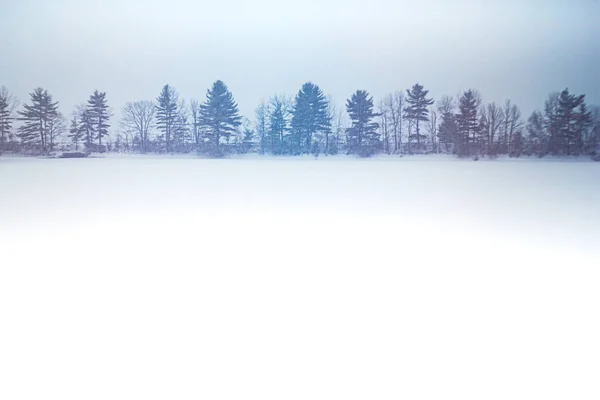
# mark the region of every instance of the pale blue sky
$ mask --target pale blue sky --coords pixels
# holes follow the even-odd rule
[[[366,89],[378,99],[387,92],[406,88],[419,81],[437,101],[444,94],[452,95],[471,87],[479,90],[485,101],[503,101],[509,97],[522,107],[524,116],[541,107],[549,92],[568,87],[575,93],[586,93],[590,104],[600,104],[600,0],[493,1],[309,0],[291,2],[268,0],[243,1],[153,0],[0,0],[0,85],[5,85],[23,101],[27,101],[29,92],[38,85],[48,89],[61,104],[62,111],[69,116],[74,105],[85,101],[94,89],[105,91],[110,104],[117,113],[126,101],[156,98],[162,85],[169,82],[186,98],[204,99],[206,90],[215,79],[223,79],[232,91],[244,115],[252,118],[257,102],[276,93],[295,94],[304,81],[314,81],[341,106],[355,89]]]

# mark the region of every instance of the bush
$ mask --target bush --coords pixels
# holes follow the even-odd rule
[[[592,160],[596,162],[600,162],[600,154],[596,154],[590,158],[592,159]]]
[[[198,154],[206,157],[215,158],[222,158],[229,154],[227,150],[224,146],[217,146],[212,143],[206,143],[198,150]]]
[[[366,158],[370,157],[375,154],[375,149],[371,146],[361,146],[358,150],[357,154],[359,157]]]
[[[90,153],[76,152],[65,152],[60,155],[60,158],[86,158],[89,154]]]

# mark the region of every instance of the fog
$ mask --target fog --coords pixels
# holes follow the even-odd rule
[[[162,85],[170,83],[186,98],[203,99],[207,88],[216,79],[223,79],[233,92],[243,114],[251,118],[257,102],[276,93],[295,94],[305,80],[315,82],[340,105],[357,89],[366,89],[377,98],[388,92],[405,89],[419,81],[435,99],[471,88],[479,89],[486,101],[511,99],[519,104],[525,116],[535,108],[541,108],[548,93],[568,86],[571,92],[587,94],[589,104],[600,104],[600,51],[598,43],[600,6],[598,1],[530,1],[478,2],[466,0],[458,2],[426,1],[420,2],[376,0],[278,2],[273,0],[214,2],[183,0],[162,1],[114,0],[103,1],[43,0],[3,1],[0,16],[0,81],[25,102],[34,87],[41,86],[49,90],[60,103],[63,113],[70,114],[73,106],[86,100],[94,89],[106,91],[111,106],[117,113],[126,101],[156,98]]]

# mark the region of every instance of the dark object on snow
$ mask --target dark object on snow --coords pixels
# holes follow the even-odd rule
[[[88,153],[80,152],[72,152],[68,153],[64,153],[59,157],[62,158],[85,158],[89,155]]]
[[[596,154],[591,157],[593,161],[598,162],[600,162],[600,154]]]

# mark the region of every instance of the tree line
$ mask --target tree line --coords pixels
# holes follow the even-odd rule
[[[19,102],[4,86],[0,90],[0,150],[29,154],[45,154],[67,150],[92,152],[191,153],[219,157],[234,153],[254,153],[275,155],[330,154],[344,153],[367,157],[378,153],[395,154],[450,153],[462,157],[494,157],[498,155],[596,155],[600,148],[600,107],[587,107],[584,94],[573,94],[567,89],[549,95],[542,110],[535,110],[525,121],[518,106],[509,100],[501,105],[492,102],[485,105],[478,91],[470,89],[455,97],[443,96],[436,102],[419,82],[407,90],[388,94],[375,105],[373,98],[366,90],[358,90],[347,99],[344,111],[324,94],[319,86],[311,82],[304,83],[295,96],[276,95],[256,106],[253,122],[241,116],[233,95],[224,82],[218,80],[207,90],[205,100],[185,102],[171,85],[165,85],[154,101],[150,100],[127,102],[121,111],[121,118],[113,129],[113,138],[109,136],[113,115],[104,92],[94,91],[86,102],[75,107],[68,123],[51,94],[45,89],[37,88],[31,93],[29,103],[19,108]]]

